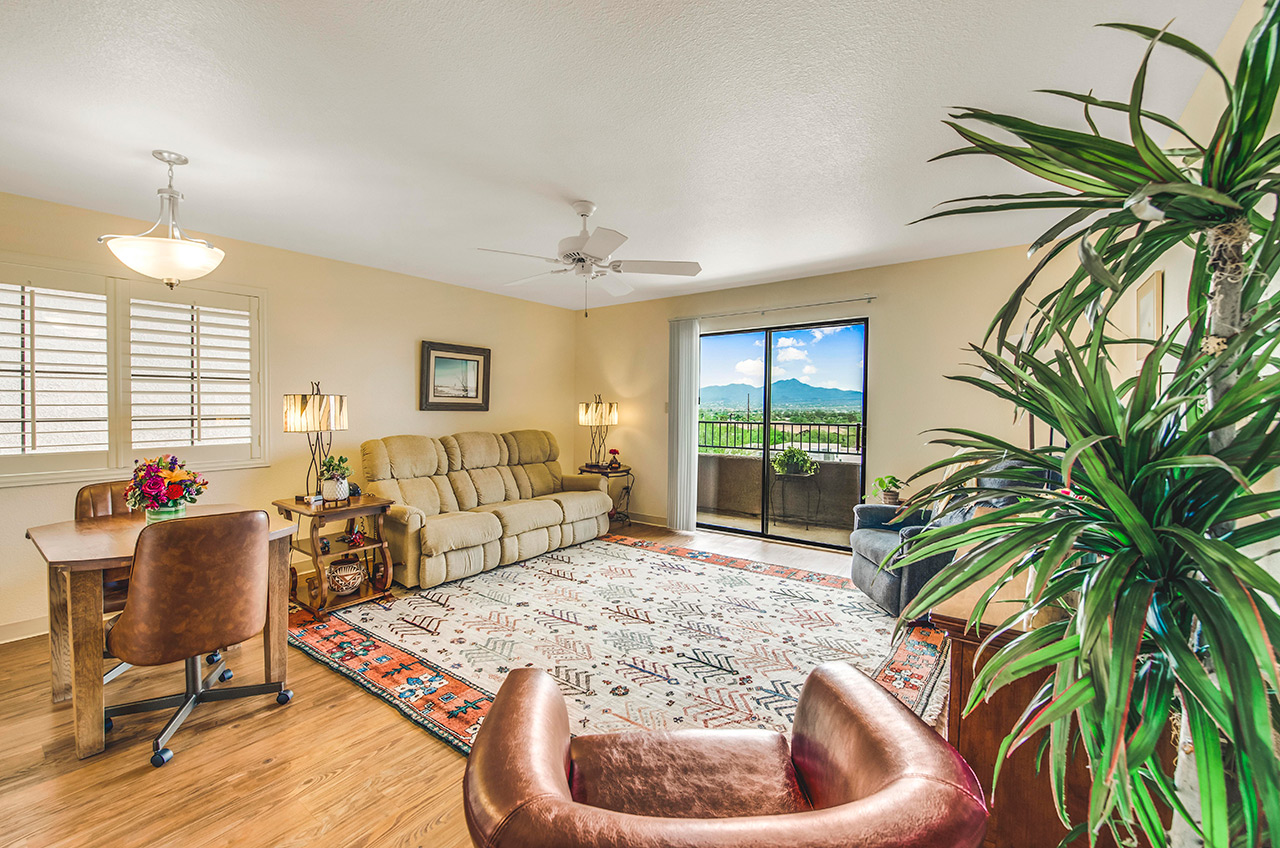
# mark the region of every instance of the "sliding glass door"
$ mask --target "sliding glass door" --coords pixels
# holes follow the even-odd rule
[[[701,340],[698,479],[698,523],[703,526],[847,549],[854,505],[861,502],[865,491],[863,476],[865,401],[866,321],[860,320],[703,335]]]

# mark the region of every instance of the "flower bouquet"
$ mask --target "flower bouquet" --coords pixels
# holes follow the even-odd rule
[[[184,464],[175,456],[167,454],[156,458],[136,461],[132,478],[125,492],[126,503],[134,510],[145,510],[148,522],[185,515],[186,504],[195,502],[197,497],[204,492],[208,482],[202,475],[185,469]]]

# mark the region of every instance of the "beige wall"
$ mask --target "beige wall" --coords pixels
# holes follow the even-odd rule
[[[446,434],[462,430],[534,427],[552,430],[570,453],[576,436],[576,399],[572,377],[574,314],[569,311],[459,287],[243,242],[215,239],[227,256],[211,280],[262,288],[267,300],[267,468],[210,473],[209,502],[235,502],[261,507],[301,489],[308,459],[305,436],[281,434],[281,394],[308,390],[310,381],[321,380],[326,391],[348,395],[351,429],[335,435],[333,449],[359,462],[359,444],[363,439],[400,433]],[[46,572],[32,545],[22,537],[26,527],[70,518],[76,484],[53,484],[0,490],[0,642],[45,630]],[[101,233],[141,231],[151,224],[0,193],[0,252],[24,256],[34,263],[125,277],[126,271],[95,238]],[[422,412],[417,409],[419,343],[425,339],[491,347],[493,375],[490,412]]]
[[[1001,434],[1026,445],[1026,424],[1013,425],[1012,409],[969,387],[946,379],[946,375],[960,373],[968,342],[980,340],[993,314],[1032,266],[1022,248],[1011,248],[592,310],[589,317],[577,316],[577,391],[582,398],[598,393],[619,403],[619,422],[608,439],[638,471],[632,514],[662,521],[666,514],[668,320],[742,310],[746,314],[703,321],[703,330],[728,330],[851,318],[868,319],[867,479],[891,473],[904,478],[932,460],[949,456],[951,448],[927,445],[929,427],[970,427]],[[875,296],[872,302],[760,311],[864,296]],[[585,431],[578,436],[578,458],[587,455]]]

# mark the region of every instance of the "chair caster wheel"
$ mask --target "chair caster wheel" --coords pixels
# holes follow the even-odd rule
[[[233,675],[233,671],[230,669],[225,669],[219,676],[219,680],[222,682],[226,682],[232,679]]]
[[[222,660],[222,656],[219,651],[215,651],[205,657],[207,665],[213,665]]]
[[[288,703],[292,700],[293,696],[292,690],[286,689],[278,693],[276,699],[278,704],[283,705]]]
[[[114,722],[112,718],[108,717],[104,719],[104,732],[111,732],[114,727]]]
[[[158,768],[170,761],[173,757],[173,752],[167,748],[163,748],[153,754],[150,761],[154,767]]]

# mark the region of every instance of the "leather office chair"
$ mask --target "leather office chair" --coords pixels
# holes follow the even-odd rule
[[[123,612],[107,623],[107,653],[133,665],[152,666],[185,661],[186,686],[184,693],[107,707],[104,712],[105,727],[110,731],[115,716],[177,707],[177,711],[154,740],[151,763],[158,768],[173,757],[167,742],[198,703],[275,693],[279,704],[289,703],[293,694],[279,682],[211,689],[215,681],[231,680],[232,673],[220,657],[205,677],[201,675],[200,655],[251,638],[263,629],[266,617],[268,573],[268,517],[262,510],[174,519],[152,524],[141,531],[136,546],[129,593]]]
[[[538,669],[517,669],[509,673],[485,718],[467,762],[464,783],[465,813],[473,843],[482,848],[730,848],[832,848],[851,844],[864,848],[975,848],[983,841],[988,814],[979,783],[956,751],[883,688],[846,663],[828,663],[811,672],[801,692],[790,744],[784,734],[760,730],[690,730],[571,736],[568,715],[555,679]]]

